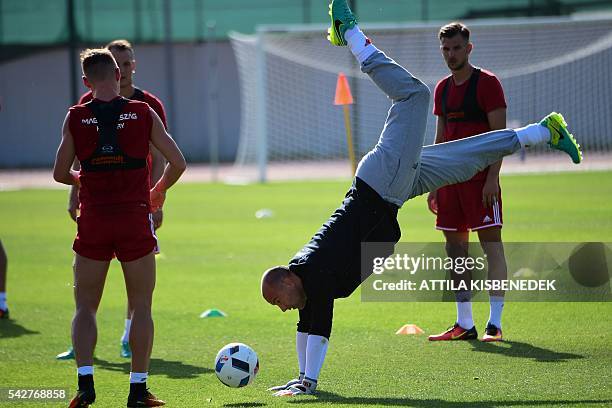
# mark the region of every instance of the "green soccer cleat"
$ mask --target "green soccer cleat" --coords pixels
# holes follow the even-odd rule
[[[120,356],[124,358],[130,358],[132,357],[132,353],[130,347],[129,342],[123,342],[122,340],[120,350]]]
[[[66,351],[59,354],[56,357],[57,360],[70,360],[75,358],[74,353],[73,347],[69,347]]]
[[[340,46],[346,46],[347,43],[344,37],[345,32],[349,29],[354,28],[357,23],[356,19],[345,0],[332,0],[329,6],[329,14],[331,17],[331,25],[329,29],[327,38],[333,45]]]
[[[552,112],[540,121],[540,125],[545,127],[551,132],[551,138],[548,143],[552,148],[566,152],[575,164],[579,164],[582,160],[582,153],[579,145],[573,135],[568,131],[566,122],[560,113]]]

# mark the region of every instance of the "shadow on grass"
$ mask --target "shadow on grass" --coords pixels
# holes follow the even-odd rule
[[[498,354],[509,357],[516,357],[530,359],[540,362],[564,362],[568,360],[585,358],[584,356],[570,353],[563,353],[539,347],[526,343],[514,341],[506,341],[497,344],[478,341],[474,341],[469,344],[473,347],[473,351]]]
[[[183,363],[179,361],[168,361],[163,359],[151,358],[150,367],[149,371],[154,375],[163,375],[173,379],[186,379],[197,378],[197,376],[214,372],[214,370],[205,367],[201,367]],[[130,372],[130,362],[128,359],[124,362],[111,362],[98,358],[94,358],[94,364],[101,369],[129,374]]]
[[[229,403],[222,405],[225,407],[245,408],[254,407],[260,407],[268,405],[264,403],[255,402],[251,402],[249,403]]]
[[[319,391],[314,398],[302,399],[295,398],[287,402],[293,404],[332,403],[365,406],[371,405],[384,406],[432,407],[439,408],[473,407],[480,408],[489,408],[519,406],[551,406],[593,404],[608,404],[612,403],[611,399],[603,400],[590,399],[586,400],[520,400],[498,401],[472,401],[468,402],[448,401],[437,399],[388,398],[380,397],[346,397],[329,392]]]
[[[30,330],[24,327],[17,323],[17,321],[10,319],[0,319],[0,339],[11,338],[15,338],[20,337],[26,335],[31,335],[40,334],[40,332]]]

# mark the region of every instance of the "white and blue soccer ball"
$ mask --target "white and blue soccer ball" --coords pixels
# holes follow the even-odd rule
[[[242,343],[230,343],[223,347],[218,353],[215,360],[215,372],[220,381],[225,385],[229,387],[236,388],[243,387],[249,384],[253,381],[259,370],[259,363],[257,355],[253,349]]]

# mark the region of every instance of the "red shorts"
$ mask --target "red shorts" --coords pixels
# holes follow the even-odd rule
[[[130,262],[143,257],[154,251],[157,245],[157,239],[154,231],[152,219],[150,214],[142,211],[134,212],[124,211],[126,212],[100,213],[82,215],[77,219],[78,229],[73,245],[73,250],[80,255],[92,259],[102,261],[110,261],[115,254],[120,262]]]
[[[482,180],[472,180],[462,183],[446,186],[437,190],[437,197],[438,211],[436,223],[436,228],[442,230],[463,232],[469,230],[473,231],[503,224],[501,190],[498,196],[498,201],[489,207],[485,207],[482,201],[482,191],[486,180]]]

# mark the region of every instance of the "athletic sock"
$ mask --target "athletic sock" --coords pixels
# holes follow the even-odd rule
[[[309,335],[307,345],[306,359],[305,378],[312,380],[317,381],[324,361],[328,346],[329,340],[325,337],[317,335]]]
[[[148,372],[141,373],[137,372],[130,372],[130,384],[137,384],[146,383],[148,375]]]
[[[93,377],[94,371],[94,370],[93,366],[82,366],[77,368],[77,373],[79,377],[89,375]]]
[[[0,292],[0,309],[4,310],[8,309],[6,300],[7,298],[6,292]]]
[[[123,335],[122,334],[121,342],[124,343],[129,342],[129,337],[131,325],[131,319],[125,319],[125,323]]]
[[[78,391],[83,392],[82,397],[87,403],[92,403],[95,401],[96,397],[95,391],[94,384],[93,374],[89,374],[85,375],[78,375]]]
[[[346,40],[350,50],[356,58],[360,64],[364,62],[367,58],[378,50],[364,34],[356,24],[354,28],[347,30],[344,35],[345,40]]]
[[[78,378],[78,389],[81,390],[89,390],[93,388],[94,386],[93,376],[94,375],[91,374],[87,375],[79,375]]]
[[[500,296],[490,296],[490,313],[489,317],[488,324],[494,324],[497,328],[501,329],[501,318],[503,310],[504,304],[504,297]]]
[[[298,358],[299,368],[299,376],[301,380],[305,374],[306,360],[307,351],[308,333],[301,332],[297,331],[296,334],[296,349]]]
[[[146,382],[136,383],[134,383],[130,382],[130,387],[129,396],[134,398],[138,398],[146,395],[147,389]]]
[[[472,314],[471,293],[468,291],[461,291],[456,293],[457,320],[457,323],[463,328],[467,330],[471,329],[474,325]]]
[[[134,372],[130,372],[130,388],[129,395],[135,398],[139,398],[145,395],[147,390],[146,381],[148,376],[148,372],[142,373]]]
[[[549,141],[551,136],[549,130],[545,127],[539,124],[531,124],[521,128],[515,129],[517,136],[522,147],[528,147]]]

